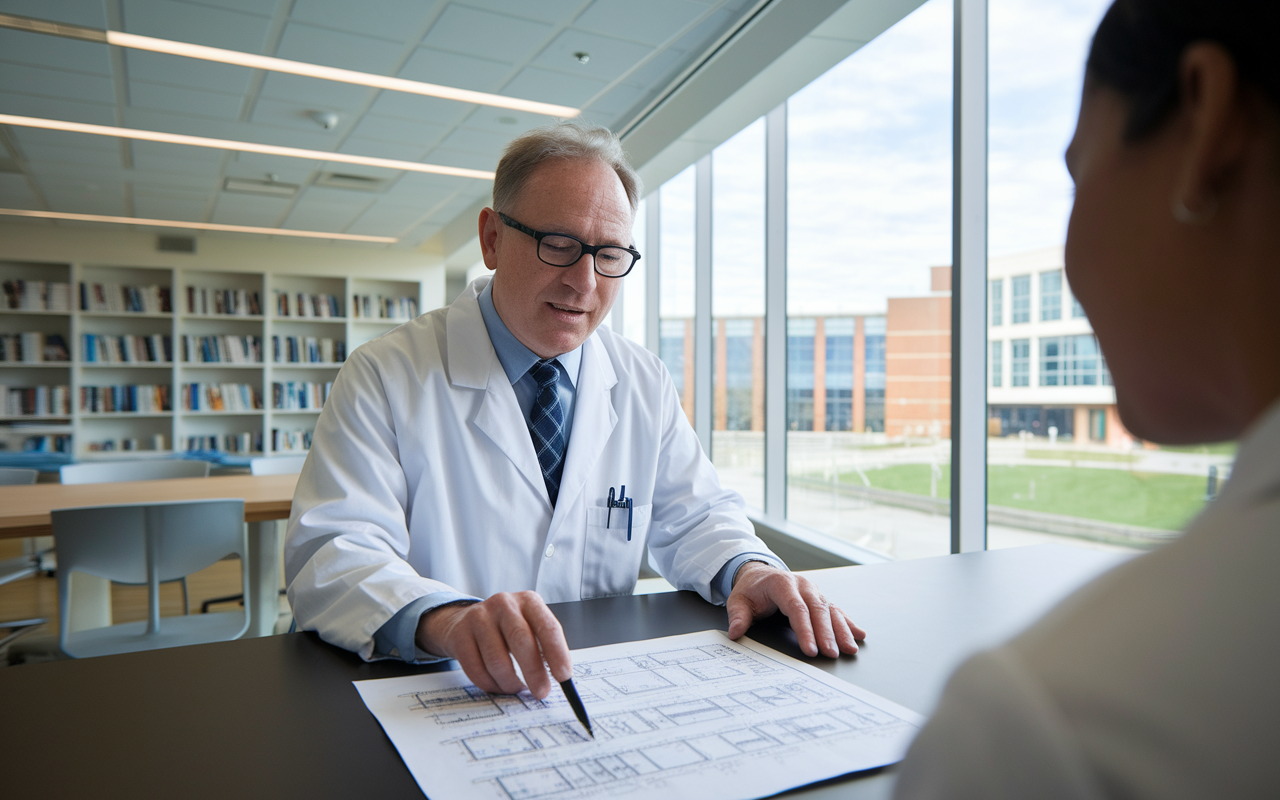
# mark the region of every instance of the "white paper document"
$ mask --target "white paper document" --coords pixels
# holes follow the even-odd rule
[[[593,725],[594,741],[579,724],[558,685],[544,702],[529,695],[491,695],[472,685],[461,671],[354,682],[358,692],[396,747],[421,789],[432,799],[563,800],[605,797],[717,800],[763,797],[812,782],[898,762],[924,720],[919,714],[745,638],[734,642],[717,630],[690,634],[573,651],[574,681]]]

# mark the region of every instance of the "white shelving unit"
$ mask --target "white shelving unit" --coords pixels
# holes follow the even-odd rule
[[[282,363],[273,361],[272,336],[318,337],[345,343],[346,353],[409,320],[349,316],[354,295],[412,298],[420,314],[424,309],[423,282],[359,277],[316,277],[288,274],[86,264],[17,263],[0,261],[0,281],[16,280],[70,283],[70,311],[12,310],[0,299],[0,333],[38,332],[61,334],[71,350],[71,362],[43,363],[0,362],[0,390],[18,387],[67,385],[71,388],[71,413],[58,416],[13,416],[0,404],[0,452],[17,450],[26,436],[71,435],[71,454],[78,459],[162,456],[185,451],[188,438],[249,434],[250,439],[262,441],[262,450],[253,449],[243,455],[306,452],[299,448],[272,448],[274,431],[280,440],[310,438],[320,409],[286,410],[273,408],[273,383],[302,382],[325,384],[334,381],[342,362]],[[163,287],[170,290],[171,311],[163,313],[85,311],[80,306],[80,283]],[[106,363],[87,361],[82,351],[82,334],[110,336],[159,335],[170,337],[173,359],[165,362]],[[170,397],[171,410],[144,412],[87,412],[80,409],[82,387],[129,385],[165,385]],[[262,363],[202,363],[181,360],[182,337],[222,336],[255,337],[261,340]],[[249,411],[192,411],[182,408],[183,385],[192,384],[248,384],[261,397],[263,408]],[[239,290],[259,296],[260,314],[193,313],[188,307],[188,290]],[[297,316],[293,301],[288,316],[276,313],[275,292],[336,296],[339,315],[326,317]],[[138,450],[96,450],[95,445],[108,440],[137,440]]]

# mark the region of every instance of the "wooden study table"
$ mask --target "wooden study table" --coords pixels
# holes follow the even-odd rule
[[[247,636],[263,636],[272,634],[277,615],[280,536],[277,521],[288,518],[298,475],[261,476],[239,475],[91,484],[65,485],[56,483],[0,487],[0,539],[53,535],[50,512],[56,509],[117,504],[228,498],[244,499],[248,532],[251,623]],[[86,599],[71,622],[73,628],[80,629],[110,624],[109,583],[100,579],[76,574],[76,593]]]
[[[350,681],[413,674],[442,668],[385,661],[368,664],[308,632],[156,651],[0,669],[0,691],[8,723],[0,727],[0,750],[15,768],[7,771],[4,786],[11,796],[205,797],[420,798],[424,796]],[[768,620],[749,631],[752,638],[919,712],[930,712],[949,674],[966,655],[1010,636],[1081,584],[1123,560],[1124,556],[1056,544],[806,572],[826,595],[868,630],[868,639],[857,657],[804,659],[784,621]],[[572,649],[727,627],[726,613],[688,591],[552,604]],[[880,770],[814,785],[787,795],[809,798],[888,798],[892,787],[892,772]],[[48,763],[51,741],[63,755],[53,770],[30,766]]]

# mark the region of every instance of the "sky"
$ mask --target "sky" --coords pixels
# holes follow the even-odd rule
[[[790,315],[883,313],[887,298],[929,293],[929,267],[951,262],[952,0],[929,0],[911,14],[794,95],[788,103],[788,310]],[[1073,132],[1089,39],[1110,0],[989,0],[989,254],[994,257],[1063,244],[1073,189],[1061,156]],[[713,312],[717,317],[763,313],[764,133],[759,121],[719,147],[713,155]],[[693,310],[694,172],[692,167],[662,186],[661,316],[690,316]]]

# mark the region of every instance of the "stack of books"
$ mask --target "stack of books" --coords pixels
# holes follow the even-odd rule
[[[241,289],[214,289],[187,287],[188,314],[199,315],[261,316],[260,297],[258,292]]]
[[[41,332],[24,332],[22,333],[0,333],[0,362],[21,362],[25,363],[66,362],[70,361],[70,355],[65,341],[61,334],[54,333],[48,334]]]
[[[407,321],[418,316],[416,299],[409,297],[391,297],[380,295],[353,295],[352,317],[362,319],[382,319]]]
[[[70,402],[71,390],[69,385],[21,387],[0,387],[0,398],[4,400],[0,412],[8,416],[70,416],[71,412]]]
[[[170,288],[154,285],[143,287],[129,286],[111,283],[92,283],[82,282],[80,288],[81,310],[90,312],[107,313],[171,313]]]
[[[319,409],[327,399],[332,387],[332,382],[319,383],[315,382],[291,382],[273,382],[273,409],[280,410],[310,410]]]
[[[201,436],[190,436],[185,439],[186,448],[187,452],[234,453],[262,453],[263,436],[260,431],[229,434]]]
[[[172,410],[170,385],[166,384],[149,385],[80,386],[80,411],[88,413],[118,413],[122,412],[143,413],[168,412]]]
[[[312,432],[305,430],[286,431],[278,429],[272,429],[272,448],[274,452],[303,452],[310,449],[312,439]]]
[[[181,401],[183,410],[199,412],[246,412],[262,409],[262,396],[260,391],[249,384],[241,383],[188,383],[181,386]]]
[[[172,359],[172,342],[170,335],[134,335],[118,336],[91,334],[82,334],[82,360],[86,363],[169,363]]]
[[[147,439],[140,439],[135,437],[127,438],[114,438],[95,441],[87,443],[87,449],[93,452],[116,451],[137,451],[145,449],[140,445],[144,440],[150,444],[149,450],[160,451],[165,450],[163,434],[153,434]]]
[[[310,294],[302,292],[292,293],[275,289],[274,293],[276,313],[277,317],[330,318],[342,316],[339,300],[334,294]]]
[[[277,363],[340,363],[345,361],[346,355],[345,341],[322,337],[314,337],[280,336],[272,336],[273,361]]]
[[[27,281],[14,279],[2,282],[6,301],[5,307],[11,310],[70,312],[70,284],[61,282]]]
[[[191,363],[221,363],[246,364],[262,362],[262,342],[261,337],[220,335],[198,336],[182,335],[181,340],[181,349],[183,361]]]

